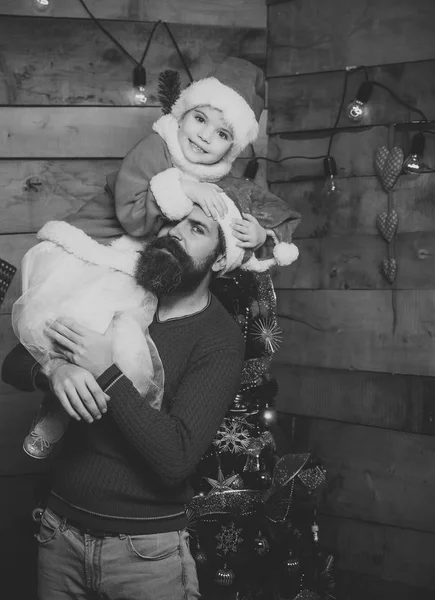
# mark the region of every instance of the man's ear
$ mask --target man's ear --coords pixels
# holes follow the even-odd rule
[[[226,258],[225,254],[219,254],[212,266],[212,271],[216,272],[220,272],[226,265]]]

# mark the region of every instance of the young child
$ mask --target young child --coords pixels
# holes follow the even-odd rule
[[[164,375],[158,353],[147,331],[156,309],[156,300],[152,294],[140,288],[132,277],[138,253],[148,239],[155,235],[166,221],[176,221],[186,217],[195,202],[234,234],[240,248],[255,251],[265,243],[268,233],[253,215],[247,214],[230,223],[226,222],[227,200],[215,184],[228,174],[235,159],[258,135],[258,121],[263,105],[264,83],[261,71],[246,61],[231,58],[219,68],[214,77],[198,81],[183,91],[169,114],[162,117],[153,125],[154,133],[140,141],[124,159],[113,190],[113,180],[106,193],[92,200],[66,222],[49,222],[38,233],[39,244],[30,250],[23,259],[23,294],[14,305],[12,318],[16,335],[48,374],[59,355],[46,332],[47,324],[61,317],[69,317],[80,324],[102,333],[113,326],[113,359],[151,405],[158,409],[162,400]],[[61,438],[69,422],[59,403],[43,404],[35,425],[24,443],[24,450],[33,457],[46,458]],[[296,258],[294,246],[278,244],[272,263],[289,264]],[[253,254],[245,266],[254,270],[263,270],[272,264],[264,260],[262,266]],[[284,220],[298,221],[298,216],[287,208]],[[279,241],[273,232],[269,231],[275,242]]]

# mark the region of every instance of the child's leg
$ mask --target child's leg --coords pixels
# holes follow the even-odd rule
[[[25,439],[23,445],[23,449],[29,456],[40,459],[47,458],[52,452],[54,448],[61,439],[67,428],[70,421],[70,418],[58,401],[52,394],[47,394],[44,398],[39,409],[30,432]]]

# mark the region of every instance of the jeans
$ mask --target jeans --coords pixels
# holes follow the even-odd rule
[[[47,508],[42,516],[40,530],[36,537],[38,541],[38,600],[191,600],[200,598],[195,563],[188,546],[188,533],[184,531],[145,535],[128,535],[122,534],[112,537],[95,537],[80,532]]]

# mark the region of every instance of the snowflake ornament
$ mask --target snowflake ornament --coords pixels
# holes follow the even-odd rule
[[[235,419],[225,418],[213,442],[219,452],[228,451],[235,454],[244,451],[248,446],[250,439],[249,432],[246,428],[246,422],[242,419]]]
[[[276,352],[282,343],[282,332],[274,319],[259,319],[252,324],[253,338],[264,345],[267,351],[272,354]]]
[[[236,553],[239,545],[243,542],[243,538],[241,536],[242,529],[237,529],[234,522],[232,522],[227,526],[223,526],[220,533],[216,535],[217,545],[217,549],[221,551],[224,555],[230,552]]]

